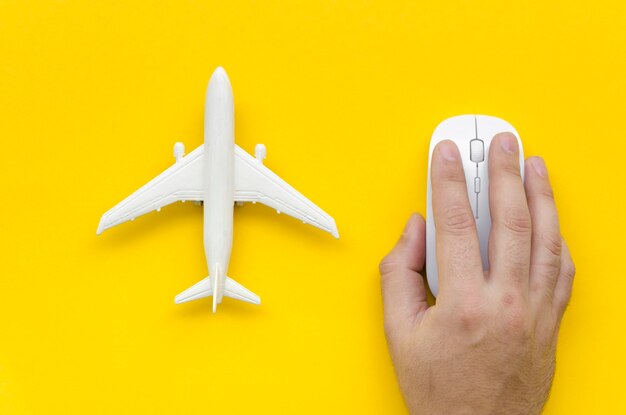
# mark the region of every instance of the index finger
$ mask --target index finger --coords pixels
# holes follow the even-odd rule
[[[431,173],[433,210],[436,232],[436,243],[437,263],[440,292],[440,296],[450,292],[462,292],[466,293],[485,281],[483,271],[479,243],[474,216],[470,206],[467,190],[467,186],[458,148],[451,140],[444,140],[437,145],[433,151]]]

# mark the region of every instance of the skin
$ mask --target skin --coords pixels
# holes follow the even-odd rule
[[[484,271],[481,263],[477,233],[466,189],[466,184],[458,150],[452,141],[443,141],[434,149],[431,172],[434,218],[437,231],[437,260],[440,292],[435,305],[428,306],[423,271],[425,259],[425,222],[421,216],[413,213],[396,245],[380,264],[384,305],[385,331],[390,352],[405,401],[411,414],[540,414],[547,399],[555,371],[555,351],[560,323],[571,295],[575,269],[566,244],[560,234],[558,216],[545,163],[540,157],[526,159],[524,184],[520,176],[516,138],[507,132],[494,136],[489,152],[490,202],[492,225],[489,243],[490,270]]]

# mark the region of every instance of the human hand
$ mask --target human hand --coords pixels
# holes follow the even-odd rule
[[[489,190],[492,225],[489,243],[490,270],[483,272],[475,223],[468,199],[464,174],[458,150],[454,143],[446,140],[438,144],[433,153],[431,176],[434,218],[437,231],[437,258],[439,282],[439,295],[434,306],[428,307],[422,272],[425,258],[425,224],[423,218],[415,214],[411,216],[398,243],[380,264],[384,306],[385,331],[391,356],[405,401],[411,414],[495,414],[537,414],[541,412],[551,387],[555,365],[555,350],[560,323],[570,297],[575,270],[567,247],[560,234],[557,212],[545,164],[536,156],[525,161],[525,184],[520,178],[518,145],[514,135],[502,133],[493,138],[489,154]]]

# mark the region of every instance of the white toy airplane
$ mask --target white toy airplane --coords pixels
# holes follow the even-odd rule
[[[263,144],[256,145],[254,158],[234,143],[234,109],[232,89],[229,79],[223,68],[218,67],[210,79],[206,95],[204,136],[206,142],[184,157],[184,144],[176,143],[174,147],[176,163],[103,215],[98,226],[97,235],[112,227],[177,201],[188,201],[203,202],[204,212],[204,244],[209,272],[209,276],[176,296],[175,303],[181,303],[213,295],[213,313],[224,295],[253,304],[260,304],[259,297],[227,276],[233,237],[233,203],[259,202],[310,224],[339,237],[334,219],[262,164],[266,152]]]

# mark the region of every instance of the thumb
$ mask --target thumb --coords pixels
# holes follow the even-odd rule
[[[413,320],[422,312],[428,308],[425,285],[423,278],[419,273],[424,267],[425,255],[425,223],[423,218],[414,212],[408,220],[402,235],[394,248],[381,262],[379,267],[380,271],[386,326]]]

